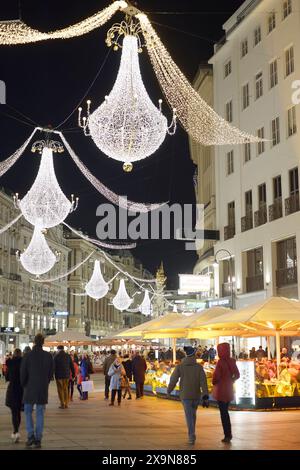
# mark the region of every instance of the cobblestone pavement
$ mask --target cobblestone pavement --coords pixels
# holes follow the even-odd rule
[[[121,406],[109,407],[103,396],[103,377],[97,374],[94,377],[96,387],[95,392],[91,393],[88,401],[80,401],[76,390],[74,390],[74,400],[66,410],[59,409],[55,383],[51,382],[49,404],[46,411],[44,435],[42,444],[44,449],[53,450],[57,449],[72,450],[136,450],[140,449],[153,450],[186,450],[192,448],[187,443],[186,427],[181,403],[146,396],[141,400],[124,400]],[[199,450],[203,449],[220,450],[226,449],[239,450],[249,450],[300,449],[300,411],[248,412],[231,411],[231,416],[234,438],[230,447],[221,443],[222,433],[218,410],[201,408],[198,413],[197,432],[197,443],[192,449]],[[6,385],[2,379],[0,385],[0,450],[11,450],[24,449],[26,437],[23,414],[22,413],[21,440],[19,444],[12,444],[10,438],[12,430],[11,425],[10,410],[4,406]]]

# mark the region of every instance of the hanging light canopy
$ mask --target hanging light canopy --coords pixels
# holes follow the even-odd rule
[[[152,312],[152,308],[148,290],[145,290],[145,293],[143,301],[140,306],[139,309],[139,311],[143,314],[147,316],[150,316]]]
[[[131,171],[133,162],[144,159],[154,153],[164,141],[167,131],[171,134],[175,133],[176,121],[175,109],[172,122],[169,128],[166,117],[162,114],[161,99],[158,108],[153,104],[146,90],[141,77],[138,54],[142,49],[138,34],[140,30],[138,24],[124,22],[114,25],[108,33],[106,42],[109,46],[114,44],[114,51],[121,47],[119,40],[120,36],[124,34],[120,67],[116,81],[110,93],[105,100],[94,112],[90,114],[90,101],[87,102],[87,117],[81,118],[82,108],[79,108],[79,126],[83,128],[86,135],[90,135],[99,149],[109,157],[124,163],[123,167],[124,171]]]
[[[109,285],[105,281],[103,278],[100,265],[100,261],[99,260],[95,260],[93,273],[89,281],[86,285],[85,288],[85,292],[92,298],[96,300],[98,300],[101,298],[105,297],[109,290]]]
[[[58,225],[64,221],[68,214],[76,209],[78,204],[78,198],[74,199],[73,194],[71,200],[67,199],[60,187],[55,174],[53,162],[53,152],[62,152],[63,148],[60,143],[52,141],[48,142],[42,141],[38,141],[33,145],[32,150],[42,152],[39,170],[36,178],[31,188],[21,201],[18,198],[18,193],[15,197],[15,203],[20,209],[26,220],[33,225],[38,225],[43,228],[50,228]]]
[[[118,291],[116,295],[113,299],[112,302],[114,306],[117,310],[123,311],[127,309],[131,304],[133,300],[134,299],[130,298],[126,290],[124,279],[121,279],[120,282]]]
[[[17,253],[17,256],[22,265],[24,269],[32,274],[39,276],[51,270],[57,260],[58,262],[59,255],[58,253],[54,254],[48,245],[44,235],[40,227],[36,226],[34,229],[33,235],[29,245],[23,253]]]

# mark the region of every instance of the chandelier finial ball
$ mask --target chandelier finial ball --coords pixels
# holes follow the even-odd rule
[[[123,170],[126,172],[131,172],[133,168],[133,164],[131,163],[124,163],[123,166]]]
[[[119,48],[118,45],[114,45],[113,49],[114,51],[118,51]]]

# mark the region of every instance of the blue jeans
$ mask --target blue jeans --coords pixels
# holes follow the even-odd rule
[[[196,436],[195,434],[196,420],[196,416],[197,410],[199,403],[199,399],[195,400],[189,399],[182,399],[182,401],[185,413],[186,423],[187,423],[189,439],[194,440],[195,440]]]
[[[26,432],[27,430],[28,439],[35,437],[36,440],[41,441],[42,439],[43,430],[44,426],[44,419],[45,405],[42,405],[36,404],[36,428],[34,433],[34,426],[32,414],[33,412],[33,404],[26,404],[25,402],[24,408],[26,424]]]

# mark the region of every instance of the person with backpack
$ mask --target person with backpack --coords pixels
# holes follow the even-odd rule
[[[220,343],[217,347],[218,355],[219,359],[212,378],[213,388],[212,394],[218,403],[224,434],[223,443],[230,443],[232,439],[232,434],[230,418],[228,410],[230,402],[233,400],[234,396],[233,384],[240,376],[239,370],[238,370],[235,359],[230,357],[230,343]]]

